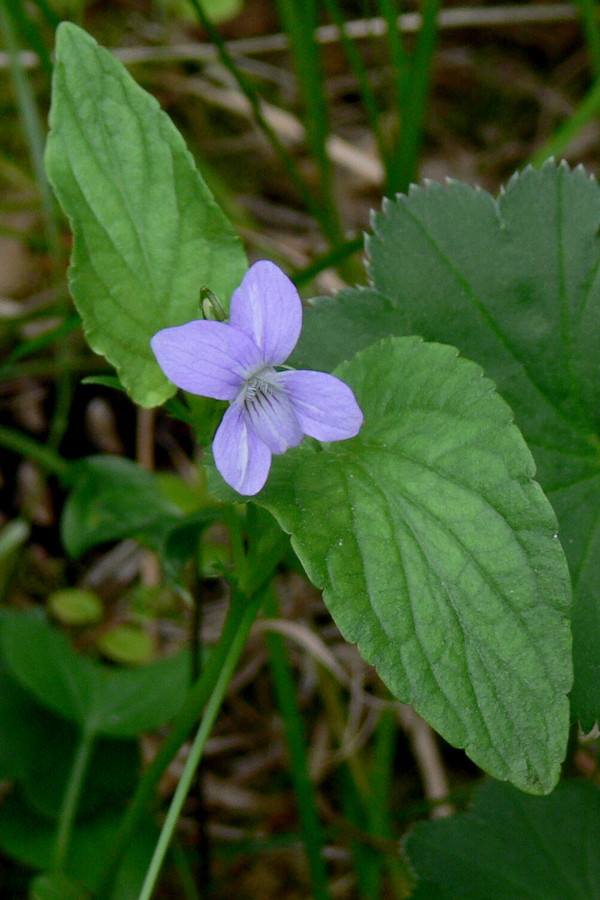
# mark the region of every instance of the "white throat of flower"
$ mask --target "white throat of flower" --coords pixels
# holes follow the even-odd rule
[[[236,400],[246,408],[250,405],[261,405],[264,400],[281,389],[275,380],[276,372],[272,366],[267,366],[250,376],[245,382]]]

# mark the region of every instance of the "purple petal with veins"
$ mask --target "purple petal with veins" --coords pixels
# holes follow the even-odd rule
[[[248,270],[241,284],[233,294],[231,301],[230,325],[248,335],[263,352],[264,365],[280,365],[289,357],[298,340],[302,325],[302,304],[297,290],[289,278],[274,264],[268,261],[259,261]]]
[[[213,443],[213,452],[216,466],[225,481],[240,494],[251,496],[259,492],[265,484],[271,465],[271,451],[247,424],[242,406],[234,403],[226,412],[216,433]]]
[[[351,438],[357,435],[363,423],[363,416],[350,387],[333,375],[314,371],[301,370],[278,373],[278,380],[287,393],[301,428],[305,434],[321,441],[328,442]]]
[[[261,261],[251,267],[232,297],[230,323],[202,320],[161,330],[152,339],[151,344],[161,369],[175,385],[194,394],[232,402],[215,434],[213,449],[216,466],[226,482],[242,495],[252,496],[261,490],[267,479],[273,454],[281,454],[300,443],[305,434],[324,442],[348,439],[356,435],[362,426],[363,416],[350,387],[334,376],[314,371],[278,372],[275,368],[285,361],[296,345],[302,325],[302,308],[299,295],[289,278],[273,263]]]
[[[160,330],[151,340],[152,349],[163,372],[178,387],[195,394],[220,400],[234,400],[249,374],[261,365],[262,354],[252,339],[242,332],[222,322],[196,320],[186,324]]]
[[[260,388],[252,400],[245,399],[243,403],[246,420],[255,433],[269,448],[272,453],[279,455],[300,443],[304,435],[287,394],[283,390],[276,388],[267,391]]]

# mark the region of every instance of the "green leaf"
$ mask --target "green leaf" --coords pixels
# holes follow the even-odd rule
[[[3,596],[8,585],[19,555],[28,539],[30,534],[30,525],[22,519],[17,518],[7,523],[0,531],[0,597]]]
[[[0,660],[0,779],[15,779],[19,781],[30,804],[45,816],[57,818],[80,737],[74,725],[43,707],[7,673],[4,663]],[[101,738],[95,743],[79,807],[80,814],[88,815],[109,803],[120,803],[133,791],[139,768],[139,749],[136,741],[110,738]]]
[[[38,705],[29,693],[11,678],[0,656],[0,733],[3,737],[0,741],[0,780],[11,779],[21,779],[33,767],[37,747],[44,746],[44,741],[51,729],[56,727],[56,718]]]
[[[30,900],[89,900],[90,896],[81,886],[63,874],[58,872],[37,876],[30,885],[29,894]]]
[[[564,782],[549,797],[530,797],[509,786],[487,781],[475,793],[471,810],[443,821],[422,823],[409,835],[405,845],[407,854],[420,880],[412,897],[416,900],[434,897],[445,900],[521,900],[526,897],[548,900],[596,900],[600,893],[600,790],[588,783]]]
[[[120,62],[77,26],[64,22],[58,27],[49,138],[46,153],[47,174],[74,231],[74,245],[69,283],[91,347],[115,365],[120,380],[134,401],[145,407],[159,405],[176,392],[155,361],[148,341],[160,329],[198,318],[199,289],[206,284],[225,302],[240,282],[247,265],[243,246],[200,176],[179,132],[152,96],[137,85]]]
[[[180,509],[168,500],[162,491],[159,478],[128,459],[108,455],[83,458],[74,463],[71,482],[75,485],[64,506],[61,521],[61,534],[64,545],[70,555],[77,557],[95,545],[128,537],[142,537],[154,547],[160,540],[163,533],[182,519]]]
[[[571,685],[569,613],[570,585],[565,558],[556,536],[556,518],[540,487],[532,480],[535,465],[506,405],[475,363],[459,358],[453,347],[426,344],[415,338],[386,339],[362,352],[335,372],[353,388],[366,420],[358,438],[321,446],[309,441],[275,460],[266,488],[257,497],[292,536],[292,543],[312,582],[323,589],[325,600],[345,639],[355,642],[399,700],[411,703],[450,743],[464,747],[474,761],[489,772],[534,793],[548,791],[555,785],[566,746],[568,727],[567,692]]]
[[[119,810],[132,794],[139,776],[140,756],[138,742],[133,739],[99,738],[95,743],[78,806],[77,817],[88,818],[110,808]],[[74,756],[80,740],[76,727],[61,717],[51,715],[54,732],[47,727],[43,734],[44,742],[35,745],[35,758],[23,777],[20,781],[24,795],[31,807],[46,817],[57,819],[61,809],[67,784],[72,771]]]
[[[509,404],[537,462],[537,477],[555,509],[574,587],[573,621],[575,682],[571,698],[573,714],[588,731],[600,715],[600,600],[597,575],[600,534],[600,384],[597,349],[600,344],[600,187],[581,170],[549,162],[538,172],[530,168],[513,178],[498,199],[457,182],[411,189],[410,194],[384,203],[384,211],[374,218],[375,233],[367,242],[373,288],[361,295],[381,327],[380,334],[418,334],[427,339],[451,344],[483,366]],[[304,331],[329,330],[318,337],[305,336],[305,366],[321,368],[318,349],[329,341],[338,351],[323,358],[328,366],[347,357],[342,342],[335,337],[359,301],[356,291],[335,301],[318,301],[317,311],[306,310]],[[390,305],[396,310],[396,322],[390,321]]]
[[[120,738],[133,737],[144,731],[156,729],[170,721],[180,708],[190,683],[190,658],[186,651],[143,668],[117,669],[102,665],[77,653],[59,631],[37,616],[22,613],[3,617],[0,633],[0,649],[10,675],[23,687],[30,691],[43,706],[65,717],[90,733]]]
[[[289,360],[289,364],[296,368],[316,369],[331,372],[339,363],[350,359],[358,352],[384,336],[407,333],[401,312],[387,299],[371,288],[345,289],[335,299],[328,297],[315,298],[304,311],[304,324],[298,344]]]
[[[95,624],[101,621],[104,615],[104,609],[102,601],[98,594],[91,590],[79,588],[65,588],[51,593],[48,597],[46,602],[49,613],[63,625],[78,627]]]
[[[35,869],[48,869],[52,866],[55,840],[55,824],[32,812],[17,791],[13,791],[0,806],[0,848],[10,856]],[[120,824],[121,815],[111,812],[77,824],[74,831],[67,864],[67,876],[77,880],[86,888],[94,892],[98,888],[103,872],[105,859],[104,848],[110,845]],[[146,817],[133,834],[127,846],[110,900],[128,900],[138,896],[159,835],[151,817]]]
[[[96,645],[102,654],[110,661],[125,665],[144,665],[152,661],[156,652],[156,646],[155,641],[151,635],[143,626],[130,623],[118,624],[101,634],[96,641]]]
[[[227,21],[238,15],[241,11],[243,7],[243,0],[202,0],[203,7],[207,15],[213,22],[218,23]],[[197,23],[198,17],[196,12],[189,0],[159,0],[160,4],[168,15],[182,16],[192,22]]]

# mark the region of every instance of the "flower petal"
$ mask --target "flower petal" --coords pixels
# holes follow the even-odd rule
[[[357,435],[364,421],[363,415],[350,387],[335,376],[320,372],[303,370],[278,373],[278,380],[288,394],[294,411],[304,433],[320,441],[329,442],[351,438]]]
[[[245,419],[243,407],[239,404],[233,404],[226,412],[216,433],[213,443],[213,452],[216,465],[224,480],[240,494],[251,496],[259,492],[265,484],[270,469],[272,456],[269,449],[248,426]]]
[[[259,261],[248,270],[241,284],[232,295],[230,310],[230,325],[251,337],[263,353],[264,365],[280,365],[288,358],[297,343],[302,325],[302,306],[299,294],[291,280],[274,264],[268,261]]]
[[[252,339],[242,332],[222,322],[196,320],[186,324],[164,329],[155,334],[151,340],[152,349],[163,372],[177,386],[192,393],[221,400],[233,400],[237,395],[248,373],[260,365],[262,354]]]
[[[304,435],[286,392],[277,388],[269,393],[260,393],[251,401],[246,400],[243,404],[246,420],[253,431],[269,448],[272,453],[279,455],[300,443]]]

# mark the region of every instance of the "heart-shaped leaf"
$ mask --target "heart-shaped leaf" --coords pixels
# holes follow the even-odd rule
[[[367,240],[373,288],[343,293],[337,301],[323,300],[307,311],[296,363],[309,367],[330,368],[373,340],[375,334],[415,334],[454,345],[481,365],[510,405],[537,462],[537,476],[558,515],[560,536],[569,562],[575,593],[573,616],[575,682],[571,698],[573,714],[587,731],[600,716],[600,600],[596,565],[600,550],[600,376],[598,360],[600,341],[600,186],[582,170],[549,162],[539,172],[529,168],[512,179],[497,201],[485,192],[456,182],[411,189],[408,195],[384,203],[384,211],[374,218],[374,235]],[[347,352],[339,335],[351,316],[368,323],[352,337]]]
[[[443,821],[422,823],[409,835],[405,845],[408,857],[420,880],[412,896],[416,900],[489,900],[522,900],[526,897],[548,900],[596,900],[600,893],[600,791],[589,783],[564,782],[549,797],[530,797],[509,786],[489,781],[476,790],[471,810]]]
[[[266,505],[292,537],[293,546],[315,585],[323,588],[326,603],[346,639],[354,642],[399,699],[410,703],[450,742],[463,747],[487,771],[532,792],[549,791],[556,783],[568,736],[568,691],[571,685],[569,612],[570,584],[565,558],[557,537],[555,516],[539,485],[533,481],[534,462],[508,407],[476,364],[460,358],[453,347],[427,344],[415,338],[390,338],[370,347],[335,372],[353,388],[366,420],[357,438],[321,446],[312,441],[274,460],[271,477],[256,501]]]

